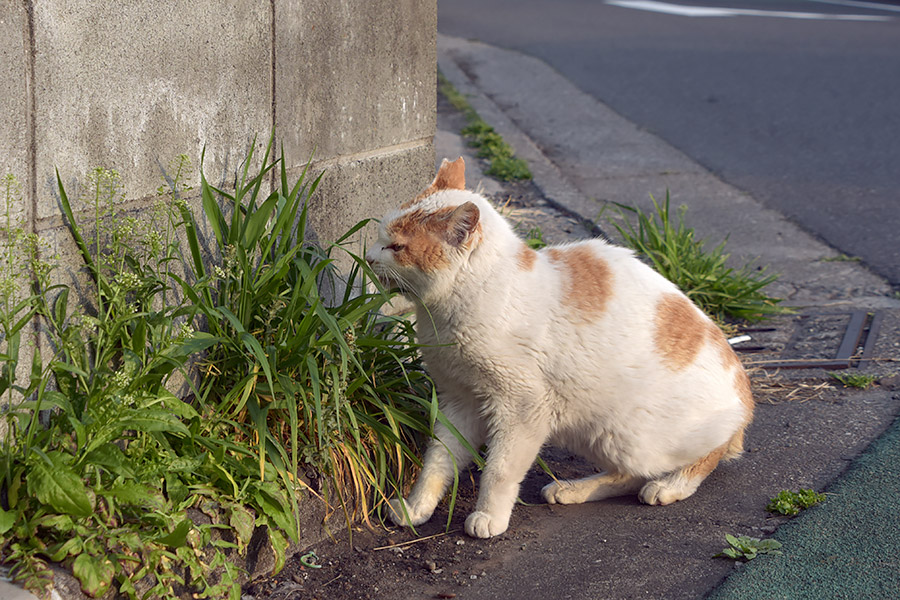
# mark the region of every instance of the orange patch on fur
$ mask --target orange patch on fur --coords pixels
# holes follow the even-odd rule
[[[726,451],[724,457],[726,460],[738,457],[743,451],[744,432],[747,426],[752,421],[755,403],[752,393],[750,380],[742,365],[735,372],[734,385],[740,400],[744,407],[745,411],[744,421],[741,427],[732,437],[727,444]]]
[[[731,460],[737,458],[743,453],[744,447],[744,433],[746,426],[746,424],[735,433],[726,445],[724,454],[722,458],[724,460]]]
[[[716,467],[725,454],[729,444],[717,448],[698,461],[680,470],[682,474],[686,479],[697,479],[695,478],[705,479]]]
[[[595,317],[602,313],[611,294],[611,272],[607,263],[592,252],[588,246],[576,246],[569,248],[553,248],[547,251],[551,261],[564,267],[567,275],[564,290],[563,304],[576,309],[586,317]]]
[[[445,252],[445,248],[448,244],[469,248],[479,243],[481,239],[481,224],[478,218],[478,211],[473,204],[467,203],[461,206],[446,207],[430,212],[419,209],[405,214],[398,218],[387,226],[387,233],[395,245],[403,247],[394,251],[394,259],[399,265],[414,266],[425,273],[431,273],[449,265],[449,259]]]
[[[436,213],[427,213],[417,209],[400,217],[388,225],[387,232],[394,243],[403,248],[394,252],[394,260],[398,265],[407,266],[414,266],[423,272],[430,273],[445,267],[448,263],[440,237],[435,229],[440,217],[435,217]],[[446,212],[445,209],[439,212]]]
[[[534,267],[537,257],[537,252],[523,243],[517,255],[517,263],[520,269],[524,271],[531,271]]]
[[[709,329],[710,339],[719,351],[723,367],[727,370],[735,370],[735,387],[743,404],[747,411],[747,422],[749,422],[755,406],[755,402],[752,395],[750,380],[737,354],[729,343],[723,332],[718,327],[711,323]]]
[[[438,190],[447,189],[454,189],[461,190],[465,189],[465,163],[463,158],[459,157],[455,161],[451,161],[444,159],[432,185]]]
[[[662,297],[657,306],[655,321],[655,338],[656,348],[666,365],[673,370],[679,370],[691,364],[699,353],[705,341],[707,329],[707,321],[688,299],[678,294],[671,293]]]
[[[410,201],[405,202],[401,205],[401,209],[409,208],[435,193],[442,190],[450,189],[465,190],[465,165],[463,157],[459,157],[458,159],[452,162],[446,159],[443,160],[434,180],[426,189]]]

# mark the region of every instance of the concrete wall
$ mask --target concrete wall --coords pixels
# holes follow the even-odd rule
[[[256,134],[263,143],[274,125],[292,167],[299,168],[314,153],[329,182],[320,201],[328,208],[316,215],[322,239],[331,237],[360,215],[370,216],[418,189],[432,174],[433,153],[436,8],[434,0],[282,0],[225,3],[195,0],[107,2],[92,0],[0,1],[0,170],[17,174],[25,190],[24,208],[36,231],[52,225],[59,212],[53,197],[55,167],[67,182],[95,166],[119,169],[130,200],[152,197],[160,183],[160,166],[182,151],[197,161],[205,146],[207,174],[232,170]]]
[[[318,240],[332,240],[361,218],[376,216],[419,191],[433,177],[433,136],[435,128],[436,0],[286,0],[219,2],[211,0],[131,0],[122,3],[93,0],[0,0],[0,174],[13,173],[22,181],[23,197],[16,209],[29,230],[40,233],[63,259],[62,273],[72,275],[79,261],[62,223],[56,197],[55,169],[59,169],[77,213],[77,186],[89,169],[100,166],[120,171],[130,208],[140,208],[155,197],[163,169],[176,154],[186,153],[198,168],[201,150],[206,147],[205,173],[213,183],[235,170],[256,135],[260,149],[274,126],[293,175],[297,175],[315,150],[315,168],[327,171],[311,215],[311,226]]]

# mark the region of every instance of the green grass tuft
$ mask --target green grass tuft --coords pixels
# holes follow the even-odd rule
[[[477,156],[489,160],[489,166],[485,173],[503,181],[522,180],[532,179],[532,175],[525,161],[515,156],[513,150],[494,129],[481,118],[468,102],[442,74],[438,73],[439,91],[452,105],[464,115],[468,124],[460,133],[468,140],[469,145],[477,149]]]
[[[636,225],[623,218],[625,224],[610,220],[627,245],[648,261],[658,272],[671,281],[708,314],[720,321],[727,317],[757,321],[773,315],[789,313],[790,309],[780,306],[780,299],[770,297],[761,290],[777,279],[777,275],[765,273],[765,269],[758,269],[748,264],[738,269],[725,265],[729,255],[724,252],[725,241],[707,251],[704,240],[696,240],[694,230],[686,226],[684,220],[686,207],[678,211],[677,223],[670,210],[670,199],[667,191],[665,203],[660,205],[653,199],[654,213],[648,214],[638,209],[618,204],[620,216],[626,217],[625,210],[637,217]]]
[[[524,236],[526,245],[534,250],[538,250],[547,246],[548,244],[544,241],[542,228],[535,226],[527,231]]]
[[[873,375],[857,373],[851,373],[829,372],[828,374],[831,378],[840,382],[846,387],[851,387],[859,389],[867,389],[873,385],[877,378]]]

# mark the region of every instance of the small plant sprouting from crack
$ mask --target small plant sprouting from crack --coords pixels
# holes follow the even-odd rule
[[[725,538],[729,545],[720,552],[713,556],[716,558],[726,558],[737,560],[749,561],[761,554],[766,554],[779,555],[783,553],[780,550],[782,544],[776,540],[772,539],[763,540],[756,538],[745,536],[737,537],[726,533]]]
[[[820,503],[826,499],[825,494],[818,493],[811,489],[801,489],[796,492],[784,490],[770,500],[765,509],[770,512],[788,516],[794,516],[798,514],[803,510]]]
[[[470,146],[477,149],[477,156],[488,160],[489,166],[485,173],[504,181],[532,179],[532,175],[526,162],[522,159],[514,155],[514,151],[494,129],[478,115],[465,98],[443,75],[438,73],[439,92],[458,110],[464,115],[468,124],[460,133],[468,140]]]
[[[864,390],[872,386],[876,380],[876,376],[865,374],[842,373],[836,372],[829,372],[828,375],[833,379],[838,381],[846,387],[851,387]]]
[[[852,256],[842,253],[835,256],[824,257],[818,260],[821,262],[860,262],[861,258],[857,256]]]

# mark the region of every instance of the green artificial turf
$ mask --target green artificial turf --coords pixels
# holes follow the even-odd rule
[[[737,570],[706,598],[713,600],[730,600],[877,599],[900,598],[900,418],[827,489],[827,501],[811,508],[778,529],[773,537],[783,544],[781,556],[761,556]]]

